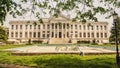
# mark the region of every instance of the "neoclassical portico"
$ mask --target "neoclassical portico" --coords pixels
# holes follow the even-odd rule
[[[82,41],[92,41],[94,39],[97,41],[95,42],[102,43],[106,43],[110,42],[108,41],[109,36],[108,23],[106,22],[86,22],[85,24],[78,22],[73,22],[68,18],[64,16],[60,15],[58,18],[52,17],[47,19],[43,19],[43,24],[38,21],[12,21],[10,22],[9,35],[9,39],[13,39],[15,40],[20,39],[24,41],[28,41],[28,39],[30,39],[34,41],[35,40],[43,40],[45,42],[49,42],[49,40],[58,42],[59,41],[60,43],[60,40],[66,41],[68,43],[66,40],[66,39],[68,40],[73,39],[71,40]],[[35,22],[38,24],[36,25],[32,24]]]

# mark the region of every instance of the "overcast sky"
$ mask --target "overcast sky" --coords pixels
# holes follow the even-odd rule
[[[9,27],[9,21],[14,20],[35,20],[36,18],[32,16],[31,17],[29,13],[25,15],[20,17],[14,18],[10,15],[7,15],[6,20],[4,25],[7,27]],[[98,21],[104,21],[109,23],[109,28],[110,30],[110,25],[111,27],[113,21],[112,18],[112,17],[108,19],[105,19],[105,15],[106,17],[107,15],[108,14],[104,15],[99,14],[97,15]],[[120,7],[119,9],[115,9],[115,10],[118,14],[120,18]],[[95,2],[95,5],[100,5],[100,3]],[[96,0],[96,1],[97,1],[98,0]],[[27,6],[27,5],[26,4],[26,6]],[[46,17],[47,17],[47,16],[46,15]]]

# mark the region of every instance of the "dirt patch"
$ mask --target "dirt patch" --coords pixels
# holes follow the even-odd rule
[[[0,67],[7,68],[33,68],[35,67],[24,66],[13,64],[0,64]]]

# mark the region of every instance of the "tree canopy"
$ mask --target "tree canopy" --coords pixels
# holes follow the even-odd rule
[[[74,16],[73,21],[79,21],[86,22],[86,20],[90,20],[97,21],[96,14],[101,13],[99,14],[104,14],[108,13],[108,17],[110,17],[111,16],[113,11],[115,11],[115,9],[120,8],[120,0],[18,0],[18,2],[17,2],[13,0],[0,0],[0,22],[3,22],[4,21],[7,14],[8,13],[12,15],[14,17],[16,17],[16,15],[23,15],[28,12],[32,14],[39,19],[40,22],[42,22],[42,18],[41,16],[45,14],[54,15],[52,16],[58,17],[59,14],[66,11],[67,15],[71,15],[72,14],[68,12],[71,12],[75,14],[75,18]]]
[[[6,28],[5,28],[1,26],[0,27],[0,42],[6,42],[8,38],[7,32]]]

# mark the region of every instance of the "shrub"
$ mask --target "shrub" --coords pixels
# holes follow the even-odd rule
[[[31,42],[35,43],[42,43],[44,41],[38,40],[35,40]]]
[[[77,41],[77,43],[90,43],[90,41]]]

